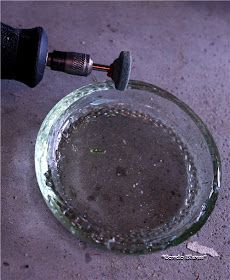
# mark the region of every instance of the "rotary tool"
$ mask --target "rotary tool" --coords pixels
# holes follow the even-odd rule
[[[121,91],[125,90],[128,84],[131,68],[131,55],[129,51],[122,51],[117,59],[109,66],[101,64],[94,63],[89,54],[71,52],[55,51],[48,53],[48,41],[46,33],[42,27],[38,27],[30,29],[16,29],[1,22],[1,62],[2,66],[1,77],[3,79],[13,79],[22,82],[30,87],[34,87],[42,80],[46,66],[50,67],[52,70],[64,72],[72,75],[83,76],[87,76],[94,70],[106,72],[109,77],[113,80],[116,89]]]

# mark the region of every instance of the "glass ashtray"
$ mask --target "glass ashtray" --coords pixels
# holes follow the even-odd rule
[[[172,245],[177,245],[198,231],[206,221],[214,207],[220,186],[220,160],[218,150],[210,133],[200,118],[184,103],[168,92],[148,83],[131,80],[125,93],[115,90],[112,80],[85,86],[72,92],[57,103],[44,120],[37,138],[35,150],[35,164],[38,183],[43,196],[48,206],[59,221],[73,234],[84,240],[112,250],[128,253],[144,253],[164,249]]]

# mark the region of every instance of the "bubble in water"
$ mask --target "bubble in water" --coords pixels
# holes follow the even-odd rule
[[[115,242],[115,238],[113,236],[113,238],[108,240],[106,244],[106,246],[109,250],[113,248],[112,247]]]

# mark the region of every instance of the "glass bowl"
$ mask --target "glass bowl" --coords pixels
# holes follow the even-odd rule
[[[70,232],[84,240],[112,250],[128,253],[144,253],[164,249],[172,245],[177,245],[198,231],[206,221],[214,207],[220,186],[220,160],[218,150],[210,133],[200,118],[184,103],[168,92],[150,84],[139,81],[131,80],[125,92],[116,91],[112,81],[102,82],[85,86],[72,92],[57,103],[44,120],[37,137],[35,152],[35,166],[38,183],[44,199],[54,215]]]

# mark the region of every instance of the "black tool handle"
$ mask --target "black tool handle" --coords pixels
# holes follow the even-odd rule
[[[1,24],[1,79],[13,79],[22,82],[31,87],[34,87],[42,80],[46,64],[46,60],[48,51],[48,41],[46,33],[42,27],[38,27],[30,29],[16,29],[2,23]]]

